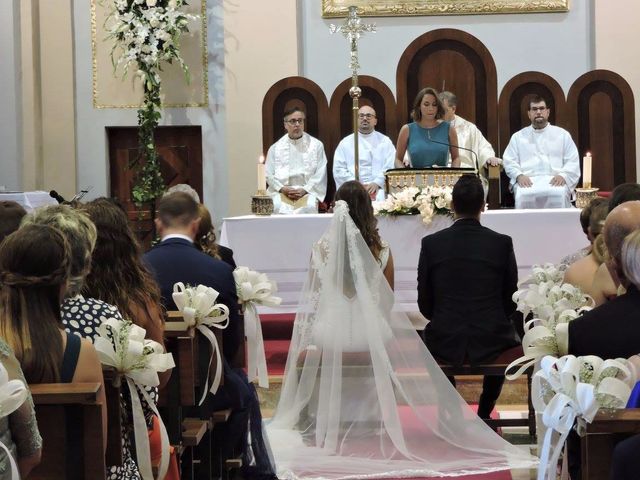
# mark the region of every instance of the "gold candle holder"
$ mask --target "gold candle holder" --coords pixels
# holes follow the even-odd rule
[[[251,212],[255,215],[263,215],[267,216],[273,214],[274,210],[274,206],[272,197],[263,190],[258,190],[256,194],[252,196],[251,207]]]
[[[576,207],[581,209],[586,207],[591,201],[597,197],[597,193],[599,190],[599,188],[576,188]]]

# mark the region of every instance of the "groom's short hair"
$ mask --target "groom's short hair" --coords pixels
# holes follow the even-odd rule
[[[460,177],[453,187],[452,196],[452,206],[455,213],[462,216],[473,215],[477,215],[483,210],[485,202],[483,186],[480,179],[476,175],[466,174]]]
[[[198,211],[198,204],[190,195],[184,192],[174,192],[162,197],[158,205],[158,217],[166,227],[182,227],[187,225],[195,219],[199,218]]]

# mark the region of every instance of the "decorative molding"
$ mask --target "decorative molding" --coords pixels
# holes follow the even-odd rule
[[[99,55],[105,55],[104,49],[111,50],[111,44],[103,39],[106,35],[101,22],[98,21],[98,8],[105,9],[100,0],[91,0],[91,38],[92,60],[92,93],[93,107],[97,109],[139,109],[142,105],[142,90],[138,88],[127,97],[130,101],[105,101],[104,95],[99,86],[100,82],[104,83],[107,78],[110,83],[108,89],[130,88],[133,84],[131,78],[123,79],[115,77],[111,68],[107,73],[105,67],[99,68]],[[201,78],[197,85],[199,100],[190,102],[171,101],[171,93],[162,92],[162,108],[208,107],[209,103],[207,47],[207,19],[206,0],[200,0],[199,7],[194,13],[200,15],[197,35],[199,36],[199,52],[198,56],[202,65],[197,65]],[[177,66],[175,67],[180,82],[184,82],[181,71]],[[194,79],[194,65],[189,64]],[[164,100],[168,96],[168,100]]]
[[[353,5],[357,7],[359,16],[404,16],[437,15],[495,14],[567,12],[569,8],[569,0],[417,0],[401,2],[394,0],[322,0],[322,18],[346,17],[348,13],[348,7]]]

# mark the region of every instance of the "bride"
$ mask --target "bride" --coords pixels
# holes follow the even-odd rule
[[[460,476],[535,466],[538,460],[505,441],[476,416],[444,376],[405,314],[393,311],[393,261],[389,247],[379,236],[369,196],[361,184],[352,181],[344,183],[337,193],[333,218],[327,231],[313,248],[308,278],[296,317],[281,395],[275,414],[267,428],[279,479],[323,479]]]

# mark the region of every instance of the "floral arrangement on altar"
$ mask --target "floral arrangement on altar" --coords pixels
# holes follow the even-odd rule
[[[245,334],[247,338],[247,352],[248,376],[250,381],[258,380],[258,385],[263,388],[269,387],[266,357],[260,319],[257,309],[258,305],[273,307],[279,305],[283,299],[274,295],[277,291],[276,283],[270,280],[267,275],[250,269],[247,267],[239,266],[233,272],[239,302],[242,306],[244,313]]]
[[[428,225],[432,222],[434,215],[440,215],[451,216],[452,187],[448,187],[429,186],[427,187],[408,187],[398,192],[390,194],[387,198],[381,201],[373,201],[374,215],[407,215],[420,214],[423,222]]]
[[[123,78],[133,64],[137,65],[136,76],[142,83],[144,95],[142,107],[138,111],[139,139],[139,152],[135,163],[140,169],[132,190],[133,199],[137,203],[151,201],[161,196],[165,189],[165,184],[160,171],[154,140],[154,131],[161,117],[161,101],[160,96],[162,63],[178,62],[189,82],[189,71],[181,56],[179,47],[181,34],[188,31],[188,23],[197,17],[180,11],[188,3],[184,0],[113,0],[113,7],[105,23],[109,38],[115,40],[111,55],[115,71],[119,67],[123,67]]]

